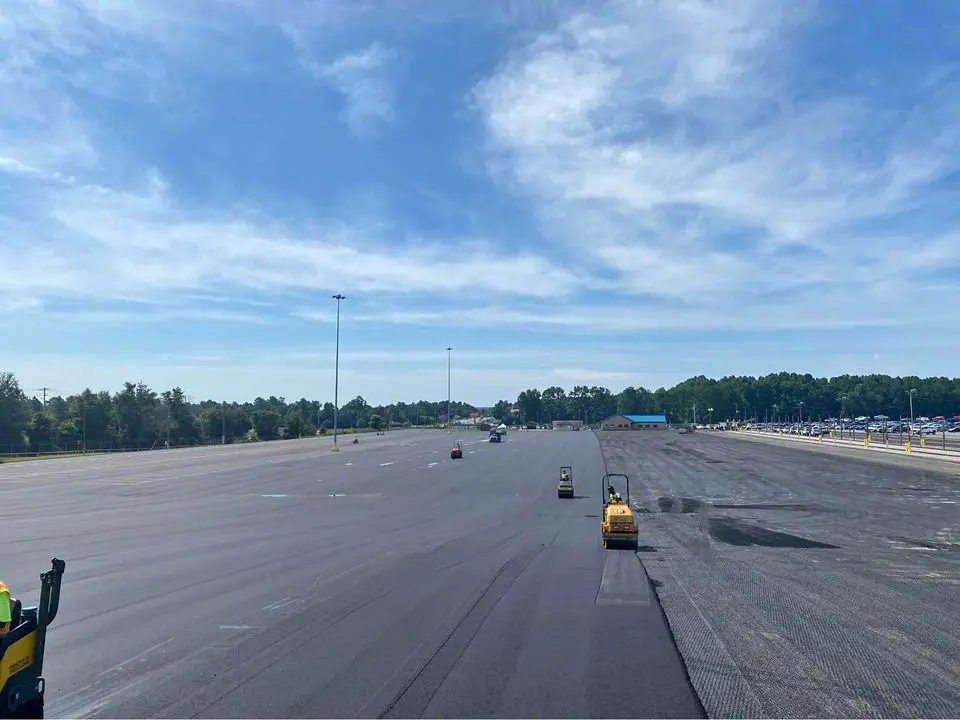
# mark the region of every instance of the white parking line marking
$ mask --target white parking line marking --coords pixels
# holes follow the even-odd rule
[[[389,462],[382,463],[381,462],[380,467],[385,467],[394,464],[394,460]]]

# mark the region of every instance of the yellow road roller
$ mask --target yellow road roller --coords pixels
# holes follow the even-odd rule
[[[562,466],[560,470],[560,481],[557,486],[558,498],[574,498],[575,496],[573,476],[572,467],[568,466]]]
[[[47,628],[55,620],[59,605],[61,580],[65,567],[65,561],[53,558],[51,569],[41,574],[40,603],[35,607],[23,607],[19,600],[11,600],[11,622],[8,634],[0,640],[0,718],[43,718],[45,681],[42,674]]]
[[[630,504],[630,484],[629,477],[624,474],[605,474],[602,479],[602,488],[601,495],[603,505],[601,519],[601,532],[604,548],[611,549],[619,548],[634,550],[638,550],[638,528],[633,510]],[[620,479],[625,486],[626,497],[622,496],[615,486],[614,479]]]

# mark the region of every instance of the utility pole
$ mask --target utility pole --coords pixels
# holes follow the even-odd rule
[[[340,303],[346,297],[339,293],[331,297],[337,301],[336,322],[336,339],[335,362],[335,388],[334,419],[333,428],[334,432],[333,445],[331,449],[332,452],[338,452],[337,442],[338,426],[338,385],[339,363],[339,342],[340,320]]]
[[[226,428],[226,403],[227,402],[223,401],[221,410],[222,420],[222,429],[221,444],[225,446]]]
[[[45,386],[41,388],[42,392],[43,399],[42,402],[44,408],[46,406],[47,396],[47,391],[52,389]]]
[[[448,353],[448,380],[447,417],[447,424],[448,434],[452,433],[451,428],[451,381],[452,359],[452,347],[447,347],[446,349]]]
[[[87,407],[86,396],[84,396],[83,413],[83,425],[82,434],[83,442],[83,454],[86,454],[87,448]]]
[[[696,416],[697,408],[695,401],[693,404],[693,423],[696,427],[697,421],[697,414]]]

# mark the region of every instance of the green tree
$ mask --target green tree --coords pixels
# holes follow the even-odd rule
[[[520,393],[517,400],[517,406],[520,410],[521,418],[522,422],[538,420],[541,409],[543,405],[541,393],[536,389],[529,389]]]
[[[0,372],[0,451],[13,452],[19,452],[24,446],[26,429],[28,420],[26,396],[21,389],[17,378],[10,372]]]

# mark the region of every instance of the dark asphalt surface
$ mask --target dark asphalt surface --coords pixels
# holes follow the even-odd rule
[[[960,467],[900,460],[887,464],[782,443],[739,439],[732,433],[600,433],[608,471],[631,475],[634,505],[649,511],[641,516],[641,542],[651,546],[641,557],[669,621],[695,687],[710,717],[960,717]]]
[[[329,439],[0,465],[0,543],[4,549],[0,573],[18,596],[35,603],[40,575],[54,555],[68,560],[61,610],[47,640],[48,716],[145,717],[702,717],[702,709],[693,693],[654,594],[635,553],[602,550],[599,541],[599,485],[604,466],[594,433],[520,432],[499,445],[486,443],[480,434],[464,433],[465,459],[449,460],[450,435],[404,430],[329,453]],[[573,465],[581,499],[557,500],[554,487],[562,464]]]

